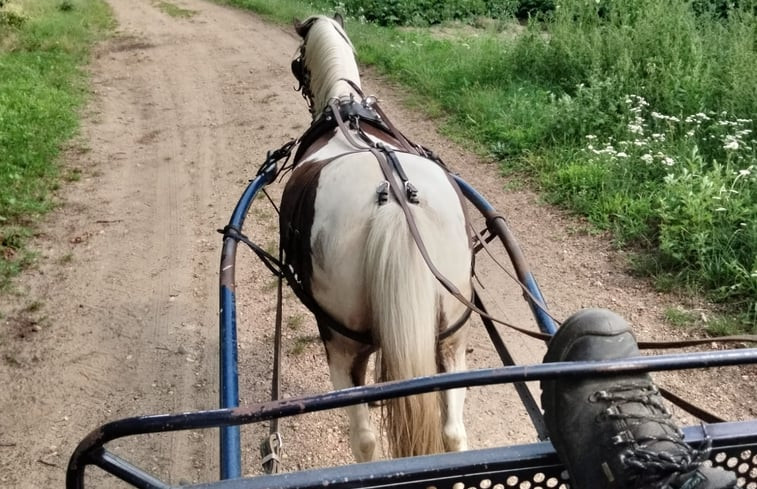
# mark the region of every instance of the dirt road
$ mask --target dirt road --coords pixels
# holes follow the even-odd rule
[[[216,230],[225,224],[247,180],[252,177],[267,151],[300,134],[310,121],[304,102],[295,91],[289,65],[298,42],[291,29],[269,26],[251,14],[195,0],[175,2],[195,15],[177,19],[159,11],[152,0],[109,0],[119,25],[115,37],[99,46],[92,63],[92,93],[81,134],[68,150],[67,165],[82,172],[80,181],[66,183],[59,193],[60,207],[46,218],[36,243],[39,264],[18,280],[18,294],[0,299],[0,488],[62,487],[67,460],[80,438],[107,420],[148,413],[176,412],[217,407],[217,275],[221,239]],[[495,167],[439,136],[432,121],[400,107],[401,94],[366,72],[363,81],[366,92],[378,95],[386,112],[409,137],[432,148],[507,216],[558,319],[584,306],[608,306],[632,320],[643,340],[685,335],[662,325],[661,312],[675,302],[625,274],[621,259],[603,239],[582,234],[583,224],[538,204],[531,192],[505,189]],[[272,359],[273,279],[250,253],[241,252],[238,260],[241,393],[245,404],[266,400]],[[112,444],[114,450],[172,483],[213,480],[217,472],[217,433],[193,432],[144,437]],[[472,448],[533,441],[535,435],[511,387],[470,389],[466,415]],[[328,390],[328,373],[312,318],[290,295],[285,312],[284,394],[294,396]],[[287,449],[285,467],[289,470],[350,462],[345,419],[341,413],[324,413],[287,420],[282,427]],[[658,375],[660,383],[678,392],[689,393],[729,419],[755,418],[756,381],[754,370],[731,368],[709,373]],[[514,323],[534,326],[530,314],[510,280],[481,259],[480,276],[487,285],[486,300],[493,312]],[[253,205],[245,231],[264,247],[276,248],[277,236],[276,214],[262,198]],[[480,323],[474,323],[469,358],[471,368],[499,365]],[[518,362],[540,362],[545,346],[504,332]],[[244,429],[246,474],[258,472],[257,446],[263,427]],[[275,200],[281,186],[275,184],[271,191]]]

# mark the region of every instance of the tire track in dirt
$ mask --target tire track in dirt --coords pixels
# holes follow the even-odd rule
[[[0,394],[0,488],[61,487],[68,457],[82,437],[103,422],[133,415],[215,408],[217,404],[217,272],[221,238],[214,230],[224,226],[248,179],[254,175],[266,152],[301,134],[310,120],[304,103],[296,92],[288,66],[298,43],[291,30],[267,25],[251,14],[197,0],[176,0],[177,5],[196,12],[191,18],[173,18],[160,11],[152,0],[109,0],[119,26],[115,37],[99,46],[91,67],[93,99],[85,115],[82,134],[69,151],[68,165],[82,170],[83,178],[60,191],[61,207],[46,219],[36,243],[41,255],[38,266],[19,280],[19,294],[0,299],[0,384],[7,386]],[[433,149],[508,218],[558,319],[584,306],[609,306],[633,321],[644,340],[682,335],[662,325],[661,311],[676,303],[623,273],[619,257],[604,240],[581,233],[582,224],[540,205],[532,192],[507,189],[494,166],[438,135],[434,121],[401,107],[401,93],[367,71],[363,79],[366,92],[378,95],[387,114],[411,138]],[[250,252],[240,249],[237,263],[241,404],[268,400],[274,313],[273,278]],[[215,431],[148,436],[111,443],[113,450],[172,483],[216,479],[218,451]],[[310,314],[286,292],[283,391],[286,397],[322,392],[330,387],[323,350]],[[345,416],[338,411],[296,417],[282,422],[287,470],[350,463]],[[534,433],[511,386],[470,389],[465,415],[472,448],[534,441]],[[716,372],[661,376],[666,386],[679,391],[683,385],[733,420],[755,417],[755,370],[732,368]],[[534,325],[519,290],[484,257],[478,266],[491,312],[517,324]],[[277,247],[277,216],[265,199],[255,201],[244,231],[268,250]],[[498,366],[499,362],[479,321],[471,329],[470,368]],[[517,361],[532,363],[541,360],[545,346],[503,330],[503,334]],[[243,428],[245,473],[259,473],[258,445],[266,426]],[[277,202],[282,184],[271,185],[271,197]],[[95,474],[97,487],[116,487]],[[725,386],[716,396],[708,386]]]

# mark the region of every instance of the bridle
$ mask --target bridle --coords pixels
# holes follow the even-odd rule
[[[313,115],[314,109],[314,104],[313,95],[310,89],[310,73],[304,64],[305,48],[304,42],[299,49],[299,54],[291,63],[291,71],[300,85],[294,90],[301,93],[307,104],[309,112]]]

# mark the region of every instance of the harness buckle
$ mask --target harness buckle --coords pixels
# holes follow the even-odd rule
[[[409,181],[404,181],[405,189],[407,198],[410,203],[415,204],[419,204],[420,202],[418,195],[418,191],[416,187]]]
[[[377,188],[376,192],[378,197],[377,198],[378,206],[386,204],[388,200],[389,186],[389,182],[385,179]]]

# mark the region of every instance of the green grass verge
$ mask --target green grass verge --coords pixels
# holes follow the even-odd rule
[[[78,111],[85,98],[86,78],[81,68],[87,62],[90,45],[110,26],[110,12],[101,0],[9,0],[0,10],[0,130],[0,247],[0,289],[6,288],[15,274],[30,262],[31,256],[24,244],[33,233],[35,221],[52,206],[51,193],[58,185],[59,171],[56,161],[62,145],[77,131]]]
[[[430,29],[381,27],[350,18],[346,27],[363,63],[372,65],[409,89],[417,104],[441,119],[445,132],[500,160],[503,170],[539,187],[547,200],[587,216],[595,227],[612,231],[618,245],[634,251],[637,270],[653,277],[660,286],[701,294],[724,305],[731,326],[712,328],[712,332],[757,331],[757,95],[757,22],[754,1],[739,3],[739,8],[703,9],[700,2],[641,0],[622,2],[573,0],[565,2],[551,15],[524,28],[512,22],[478,23],[483,29],[450,25]],[[334,3],[260,0],[226,0],[231,3],[261,12],[279,23],[318,12],[332,13]]]

